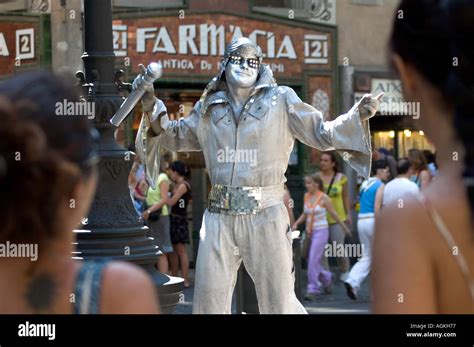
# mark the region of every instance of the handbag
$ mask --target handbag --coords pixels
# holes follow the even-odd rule
[[[151,212],[149,215],[148,219],[151,221],[155,222],[159,220],[161,213],[161,207],[159,210]]]
[[[161,213],[161,208],[158,210],[154,211],[149,214],[148,220],[154,222],[158,221],[160,217]],[[147,204],[145,204],[146,206],[145,210],[147,210],[152,206],[150,206]]]

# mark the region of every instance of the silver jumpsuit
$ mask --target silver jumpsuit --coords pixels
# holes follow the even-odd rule
[[[156,99],[151,120],[151,126],[147,133],[151,140],[172,151],[203,151],[212,187],[211,193],[217,200],[212,201],[205,212],[200,233],[200,241],[196,267],[195,289],[193,313],[230,313],[232,296],[239,267],[242,261],[255,284],[260,313],[306,313],[305,309],[297,299],[294,292],[294,277],[292,273],[292,240],[288,214],[283,202],[285,176],[290,154],[296,139],[307,145],[323,151],[337,149],[350,165],[366,178],[370,170],[371,147],[368,121],[361,121],[357,104],[347,113],[331,121],[324,121],[321,112],[301,100],[291,88],[277,85],[268,66],[264,66],[253,93],[245,105],[239,117],[235,117],[225,88],[225,82],[216,77],[211,81],[201,99],[195,105],[189,116],[175,121],[169,121],[163,101]],[[226,209],[219,205],[219,198],[234,188],[239,189],[259,204],[257,210],[247,209],[248,196],[231,203],[237,207],[238,213],[226,213]],[[223,160],[222,151],[234,150],[235,156],[232,160]],[[245,153],[252,153],[257,161],[241,160]]]

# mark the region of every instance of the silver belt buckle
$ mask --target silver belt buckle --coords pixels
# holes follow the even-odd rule
[[[262,191],[261,187],[234,187],[222,185],[213,185],[210,192],[208,202],[208,212],[220,213],[236,215],[255,214],[261,209]]]

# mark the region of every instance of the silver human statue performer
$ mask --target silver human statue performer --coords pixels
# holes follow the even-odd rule
[[[239,267],[242,262],[255,284],[260,313],[307,313],[295,294],[292,255],[292,232],[287,211],[283,202],[285,173],[295,140],[322,151],[337,150],[358,173],[367,178],[370,171],[371,149],[368,119],[375,115],[381,95],[375,98],[367,94],[345,114],[331,121],[324,121],[322,113],[312,106],[303,102],[291,88],[277,85],[269,67],[262,63],[262,49],[248,38],[240,37],[227,46],[219,74],[212,79],[188,116],[175,121],[170,120],[163,102],[155,97],[150,87],[142,100],[145,116],[137,138],[137,149],[147,163],[147,169],[158,168],[159,146],[172,151],[203,151],[212,186],[200,233],[199,251],[196,266],[195,290],[192,313],[231,313],[231,301]],[[254,153],[255,161],[241,159],[250,158],[247,153]],[[141,80],[139,75],[133,84],[136,89]],[[235,156],[222,156],[230,150]],[[153,172],[149,177],[156,177],[158,172]]]

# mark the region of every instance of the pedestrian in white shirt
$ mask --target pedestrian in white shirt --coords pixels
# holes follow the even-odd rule
[[[397,204],[403,204],[404,199],[405,199],[410,195],[417,195],[419,192],[419,188],[416,183],[412,182],[409,178],[412,170],[410,161],[406,158],[399,159],[397,164],[398,176],[394,179],[386,184],[384,191],[383,198],[383,207],[393,202]]]

